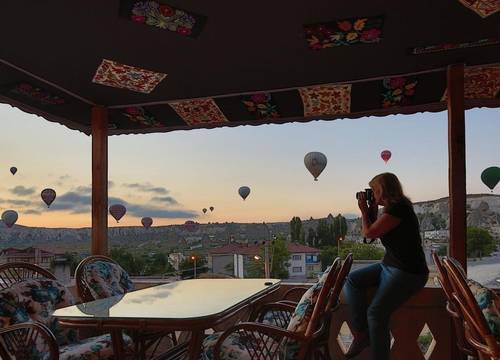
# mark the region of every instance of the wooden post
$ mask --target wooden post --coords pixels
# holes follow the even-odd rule
[[[91,115],[92,139],[92,226],[91,251],[92,255],[108,255],[108,250],[107,232],[108,228],[107,224],[108,192],[108,113],[106,108],[102,107],[93,107]]]
[[[466,180],[465,139],[465,115],[464,92],[464,64],[449,65],[447,73],[448,127],[449,180],[449,216],[450,220],[449,227],[450,232],[449,249],[449,255],[458,260],[466,271]]]

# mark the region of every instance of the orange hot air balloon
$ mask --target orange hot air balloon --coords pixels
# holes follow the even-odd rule
[[[204,214],[208,211],[206,210],[208,209],[204,208],[202,210]]]
[[[209,206],[211,207],[209,208],[212,213],[214,209],[214,207],[213,206]]]
[[[388,162],[392,155],[391,151],[387,150],[383,150],[385,151],[382,151],[380,157],[381,155],[381,157],[384,161],[386,163]]]
[[[153,223],[153,219],[150,217],[143,217],[141,220],[142,225],[147,229],[150,228]]]
[[[117,222],[118,223],[121,218],[125,215],[126,211],[126,207],[120,204],[114,204],[109,207],[109,211],[110,213]]]

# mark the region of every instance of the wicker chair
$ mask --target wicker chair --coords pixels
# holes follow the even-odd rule
[[[102,359],[108,359],[113,357],[112,339],[109,334],[83,339],[78,339],[77,330],[61,328],[56,318],[51,316],[51,312],[55,309],[73,304],[73,297],[67,288],[56,280],[55,276],[49,272],[35,265],[21,262],[22,263],[9,263],[0,266],[0,280],[2,284],[0,291],[0,322],[5,328],[0,332],[2,357],[8,359],[12,357],[22,359],[25,352],[32,351],[26,359],[42,359],[47,353],[57,359],[65,359],[79,357],[98,357]],[[131,344],[130,338],[124,335],[124,342],[128,349]]]
[[[267,311],[274,305],[277,310],[285,312],[295,311],[286,329],[279,326],[255,322],[244,322],[236,325],[222,333],[218,333],[208,336],[204,341],[202,358],[205,360],[210,359],[219,360],[223,358],[242,358],[256,360],[278,358],[280,353],[287,359],[311,359],[314,355],[315,336],[321,329],[321,321],[324,315],[330,292],[335,283],[339,271],[332,269],[316,284],[311,287],[296,307],[299,311],[290,310],[295,308],[291,305],[283,303],[276,303],[268,305]],[[267,310],[263,308],[261,314]]]
[[[478,356],[476,350],[470,346],[465,337],[464,320],[459,307],[453,295],[453,289],[449,277],[449,275],[437,253],[433,251],[432,255],[434,262],[438,271],[438,275],[437,279],[442,288],[447,300],[446,309],[453,321],[457,342],[457,346],[459,350],[463,355],[462,359],[467,359],[468,356],[476,360]]]
[[[112,296],[121,295],[134,290],[133,283],[131,282],[127,273],[116,261],[108,257],[100,255],[95,255],[83,259],[76,268],[75,277],[78,293],[83,302],[87,302]],[[136,354],[144,359],[148,350],[150,357],[154,356],[161,343],[165,339],[169,339],[175,347],[177,340],[174,332],[170,331],[143,331],[131,330],[130,334],[134,341]],[[102,271],[111,273],[109,277],[104,276],[99,276],[95,279],[96,272],[100,274]]]
[[[8,360],[33,359],[59,360],[59,349],[55,337],[45,325],[38,323],[24,323],[10,326],[6,328],[0,329],[0,359]]]
[[[468,342],[477,352],[479,359],[483,360],[496,359],[500,358],[500,340],[493,335],[479,306],[467,283],[467,280],[458,266],[452,260],[444,258],[443,261],[444,267],[449,275],[449,279],[453,290],[453,297],[457,305],[460,310],[464,320],[465,335]]]

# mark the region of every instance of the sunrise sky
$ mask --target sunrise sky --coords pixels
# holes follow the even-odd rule
[[[427,113],[405,116],[372,117],[353,120],[317,121],[304,124],[269,125],[205,130],[182,131],[160,134],[112,136],[109,141],[110,204],[121,203],[126,205],[128,212],[118,225],[140,225],[140,217],[151,216],[155,225],[182,223],[189,219],[201,222],[257,222],[288,221],[295,215],[304,218],[325,216],[329,213],[358,214],[354,193],[367,186],[367,182],[378,173],[390,170],[399,176],[407,193],[414,202],[447,196],[447,113],[436,113]],[[18,225],[56,227],[90,227],[91,140],[88,136],[5,105],[0,105],[0,213],[11,208],[19,213]],[[488,166],[500,166],[500,109],[476,109],[466,113],[467,149],[467,193],[490,192],[480,181],[480,172]],[[321,151],[328,157],[328,165],[316,183],[303,165],[303,157],[309,151]],[[54,188],[59,196],[48,210],[40,198],[40,191],[47,187]],[[242,185],[250,186],[252,192],[245,202],[238,196],[237,190]],[[386,166],[380,157],[380,152],[388,148],[394,154]],[[215,206],[214,212],[203,215],[201,208]],[[18,173],[13,177],[9,171],[10,166],[18,167]],[[110,217],[109,226],[117,226],[116,222]]]

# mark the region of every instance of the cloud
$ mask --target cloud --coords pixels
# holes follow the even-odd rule
[[[21,196],[26,196],[34,194],[36,191],[35,187],[27,188],[23,186],[17,186],[12,189],[9,189],[10,192],[16,195]]]
[[[23,212],[23,213],[27,215],[40,215],[41,213],[40,211],[32,209],[30,209]]]
[[[62,181],[67,180],[68,180],[72,177],[70,175],[66,174],[65,175],[59,176],[59,178],[58,179]]]
[[[129,204],[127,208],[128,212],[132,215],[138,217],[142,217],[147,216],[155,218],[182,219],[180,218],[194,218],[199,216],[196,212],[188,210],[170,210],[154,208],[148,206],[138,205],[131,205]]]
[[[92,190],[91,186],[78,186],[79,187],[75,188],[75,191],[81,194],[91,194]]]
[[[178,204],[177,200],[170,196],[166,196],[164,197],[155,197],[151,198],[151,201],[154,202],[168,203],[169,204],[174,205]]]
[[[7,200],[6,202],[12,205],[19,206],[29,206],[33,204],[33,202],[28,200],[24,200],[10,199],[11,200]]]
[[[115,183],[113,181],[109,180],[108,183],[108,188],[111,188],[115,186]]]
[[[87,213],[91,211],[91,196],[87,194],[84,194],[73,191],[70,191],[58,197],[55,202],[51,206],[52,211],[61,211],[70,210],[71,213],[79,214],[82,213]]]
[[[133,189],[144,192],[148,192],[155,193],[161,195],[165,195],[169,193],[169,192],[166,188],[162,187],[155,187],[148,183],[148,184],[133,183],[131,184],[123,184],[123,186],[128,188]]]

